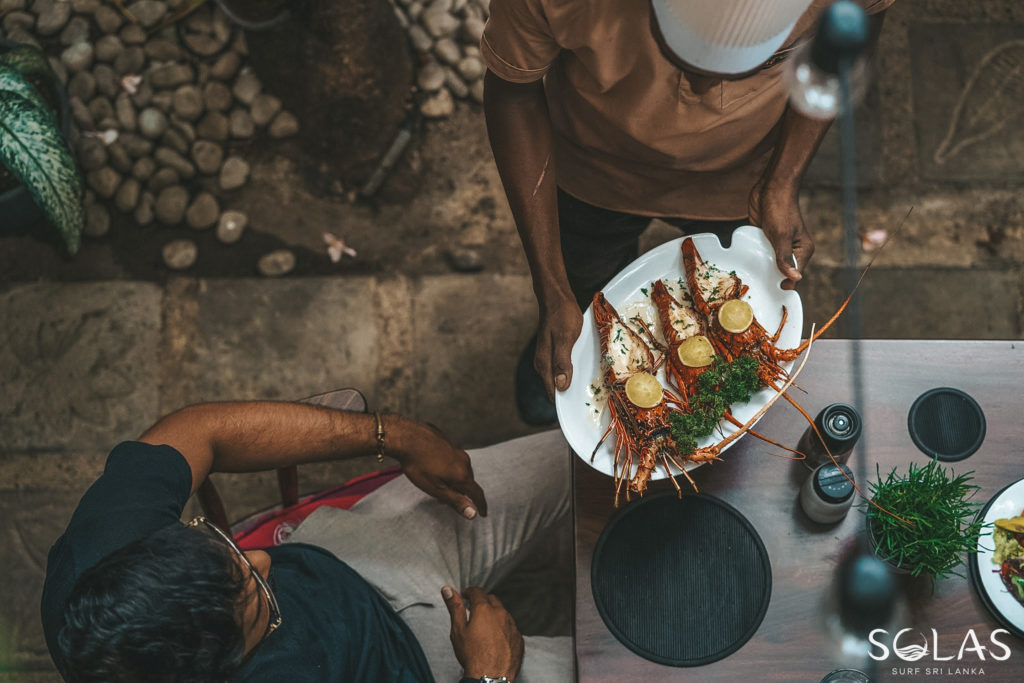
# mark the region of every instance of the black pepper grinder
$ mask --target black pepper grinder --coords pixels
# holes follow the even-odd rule
[[[814,469],[825,463],[831,463],[828,453],[830,451],[839,465],[846,462],[861,433],[862,426],[859,414],[852,406],[842,403],[834,403],[821,410],[814,420],[822,438],[819,438],[814,429],[809,426],[798,442],[797,449],[806,455],[805,466]],[[828,447],[828,452],[822,443],[823,438]]]

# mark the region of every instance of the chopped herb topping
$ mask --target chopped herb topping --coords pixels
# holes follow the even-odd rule
[[[669,417],[679,453],[689,453],[696,449],[698,440],[711,435],[727,409],[731,404],[749,402],[752,393],[760,387],[757,375],[758,363],[751,357],[741,357],[730,363],[714,355],[712,366],[698,377],[696,394],[690,397],[690,413],[675,412]]]
[[[641,288],[641,290],[640,290],[644,296],[648,296],[648,289],[646,288]]]

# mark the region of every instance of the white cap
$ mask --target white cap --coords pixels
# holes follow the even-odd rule
[[[769,59],[776,50],[780,48],[800,17],[810,4],[812,0],[652,0],[652,5],[665,45],[682,60],[704,71],[727,74],[743,73],[754,69]]]

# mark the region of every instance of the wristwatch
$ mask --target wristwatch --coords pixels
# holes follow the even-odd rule
[[[496,677],[483,676],[479,678],[463,677],[459,683],[511,683],[505,676]]]

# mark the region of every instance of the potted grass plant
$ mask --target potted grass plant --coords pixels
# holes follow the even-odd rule
[[[939,578],[958,573],[956,569],[964,563],[964,553],[976,552],[982,522],[976,513],[980,504],[971,500],[979,488],[971,483],[971,472],[955,476],[934,459],[924,466],[911,464],[905,475],[899,475],[895,466],[884,479],[876,468],[876,481],[870,484],[873,504],[866,509],[868,533],[875,554],[898,570],[916,576],[924,574]]]
[[[68,117],[66,100],[44,54],[33,46],[0,41],[0,225],[4,232],[16,234],[33,225],[43,216],[59,231],[70,254],[77,251],[84,222],[84,211],[82,205],[83,183],[65,139]]]

